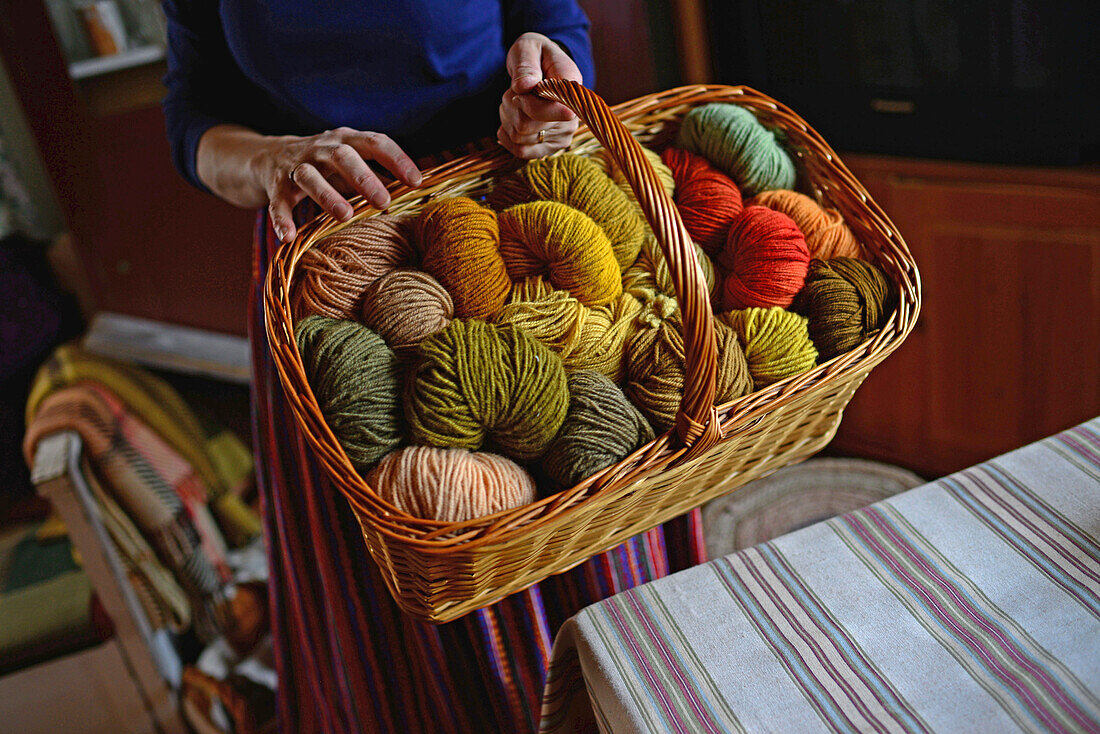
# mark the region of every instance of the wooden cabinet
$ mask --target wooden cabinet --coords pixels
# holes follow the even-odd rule
[[[869,376],[852,401],[831,448],[837,452],[890,461],[931,477],[949,473],[1038,439],[1100,414],[1100,169],[1028,169],[857,156],[841,156],[897,225],[910,247],[921,272],[924,291],[922,314],[911,337]]]

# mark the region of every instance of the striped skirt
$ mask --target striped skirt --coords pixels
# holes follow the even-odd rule
[[[279,244],[262,212],[256,227],[249,326],[252,352],[252,419],[265,537],[271,564],[270,596],[279,684],[279,719],[282,732],[519,732],[536,731],[551,642],[562,623],[584,606],[645,582],[702,562],[705,554],[698,511],[639,536],[576,567],[489,607],[442,626],[411,620],[397,609],[364,545],[357,523],[345,500],[325,479],[294,421],[268,351],[261,297],[267,264]]]

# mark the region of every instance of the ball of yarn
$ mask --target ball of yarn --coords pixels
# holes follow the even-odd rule
[[[362,316],[363,323],[382,337],[392,349],[400,353],[406,353],[430,335],[444,328],[453,316],[453,303],[446,289],[428,273],[412,269],[397,269],[383,276],[370,285],[364,293]]]
[[[644,298],[647,291],[655,291],[672,297],[676,296],[675,290],[668,264],[655,235],[649,233],[644,241],[642,249],[636,261],[623,275],[622,282],[624,290],[639,298]],[[713,263],[709,257],[696,243],[695,251],[708,291],[713,292],[715,285],[715,273]]]
[[[363,292],[371,283],[399,266],[410,264],[415,260],[410,238],[413,216],[381,214],[356,222],[320,240],[303,254],[297,265],[298,285],[292,292],[292,311],[297,321],[311,314],[317,314],[339,319],[356,319],[361,309]]]
[[[455,320],[443,330],[423,341],[405,410],[412,442],[427,445],[476,449],[487,444],[516,459],[527,460],[539,458],[556,434],[565,416],[568,400],[565,372],[560,358],[546,347],[513,325],[498,326],[475,320]]]
[[[896,292],[883,273],[873,265],[862,260],[850,258],[836,258],[829,260],[812,260],[805,286],[793,303],[793,310],[807,317],[809,335],[819,352],[823,362],[852,349],[880,330],[896,306]]]
[[[746,205],[760,205],[783,213],[792,219],[804,235],[811,258],[827,259],[837,257],[859,257],[861,248],[854,234],[844,221],[842,215],[836,209],[824,207],[813,199],[799,192],[787,190],[775,190],[762,192],[748,201]]]
[[[692,237],[708,254],[716,254],[723,246],[732,223],[742,210],[742,195],[736,184],[727,176],[713,166],[703,157],[679,148],[669,148],[662,152],[662,159],[668,166],[676,182],[675,202],[685,226]]]
[[[515,325],[559,355],[568,370],[594,370],[617,382],[623,378],[626,344],[638,329],[636,318],[642,310],[642,304],[632,295],[624,293],[611,305],[589,308],[567,292],[555,289],[543,279],[535,277],[514,285],[509,301],[495,319],[497,323]]]
[[[726,245],[718,256],[718,263],[723,272],[721,302],[723,309],[740,309],[752,307],[788,307],[804,284],[810,260],[804,237],[794,222],[788,216],[765,207],[750,206],[745,208],[731,226]]]
[[[560,486],[571,487],[600,470],[617,463],[640,446],[654,438],[653,430],[639,410],[629,402],[618,386],[605,376],[591,370],[578,370],[568,376],[569,408],[558,435],[551,444],[543,461],[547,475]]]
[[[630,266],[637,256],[646,226],[636,206],[592,160],[571,154],[565,154],[529,162],[517,171],[498,180],[487,198],[489,204],[498,210],[539,199],[561,202],[585,213],[601,227],[611,242],[621,272]]]
[[[460,522],[519,507],[536,501],[535,482],[528,472],[507,458],[486,452],[472,452],[465,449],[409,446],[388,455],[370,472],[367,479],[383,499],[411,515],[422,518],[447,522]]]
[[[702,155],[736,182],[746,196],[773,189],[793,189],[796,179],[796,170],[792,159],[780,143],[775,133],[764,126],[750,110],[733,104],[712,103],[694,108],[684,117],[679,131],[678,146]]]
[[[364,472],[379,459],[399,445],[402,439],[401,424],[400,370],[397,359],[381,337],[357,322],[312,315],[296,324],[295,337],[308,380],[327,423],[357,470]]]
[[[600,227],[584,213],[569,206],[555,201],[539,201],[513,206],[499,214],[500,252],[511,280],[517,282],[536,275],[547,275],[555,288],[569,292],[587,306],[608,305],[622,294],[621,274],[610,242]]]
[[[615,162],[607,149],[601,148],[592,155],[590,160],[615,182],[639,209],[639,213],[641,212],[636,195],[628,182],[624,173]],[[676,184],[672,173],[659,154],[652,150],[643,146],[642,151],[644,156],[653,168],[663,188],[670,197],[674,196]]]
[[[455,316],[461,318],[489,318],[497,312],[507,297],[511,284],[499,250],[499,234],[496,214],[468,198],[456,197],[433,201],[426,206],[415,221],[412,240],[421,257],[423,268],[445,287],[452,297]]]
[[[625,393],[657,430],[664,431],[672,428],[684,391],[686,365],[680,313],[674,301],[661,295],[645,304],[645,309],[639,319],[643,326],[629,343],[627,357],[628,375]],[[735,333],[725,325],[715,322],[718,352],[715,402],[720,404],[751,392],[752,384],[745,355]]]
[[[806,317],[776,307],[768,308],[752,308],[719,314],[717,320],[733,329],[738,334],[755,388],[759,389],[790,376],[800,374],[813,367],[817,360],[817,351],[808,334]]]

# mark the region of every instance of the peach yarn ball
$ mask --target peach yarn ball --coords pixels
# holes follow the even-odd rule
[[[474,452],[459,448],[439,448],[423,446],[409,446],[387,455],[367,476],[368,482],[384,500],[415,517],[446,522],[460,522],[519,507],[536,501],[536,488],[533,478],[520,466],[506,458],[489,452]]]

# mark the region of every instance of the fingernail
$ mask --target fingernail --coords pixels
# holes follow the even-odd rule
[[[337,204],[336,213],[339,219],[346,220],[352,217],[353,213],[351,206],[345,203]]]
[[[370,200],[373,206],[378,209],[384,209],[388,206],[390,199],[388,193],[383,190],[378,190],[371,196]]]
[[[408,168],[405,172],[405,178],[414,185],[420,185],[424,179],[421,174],[416,168]]]

